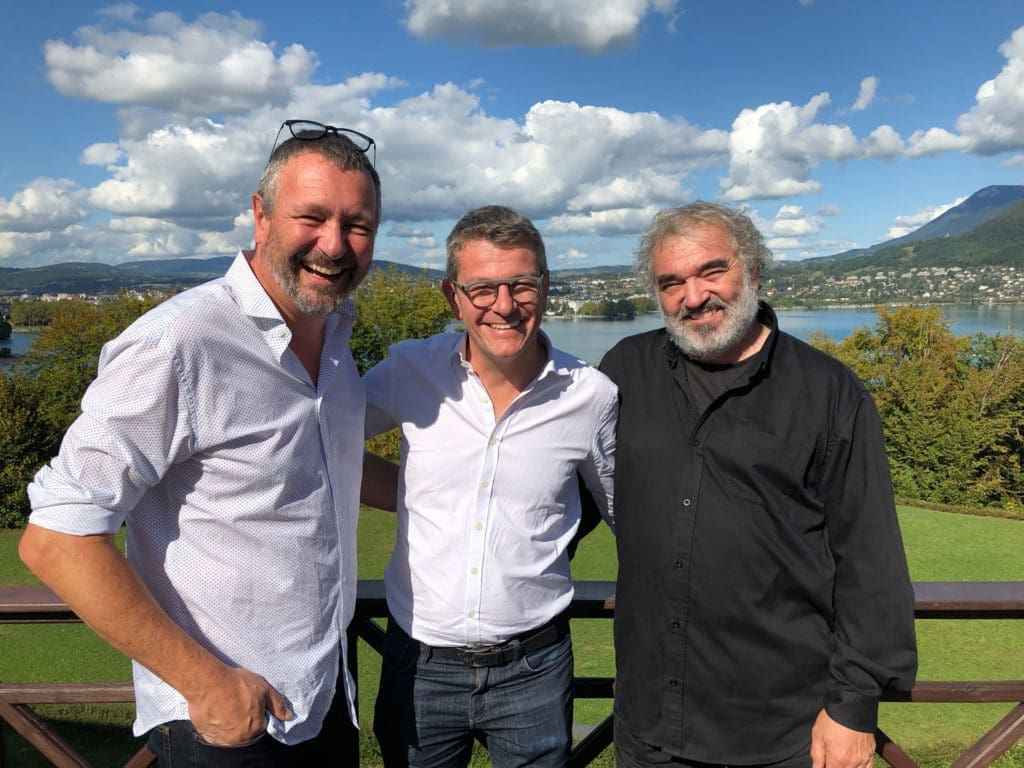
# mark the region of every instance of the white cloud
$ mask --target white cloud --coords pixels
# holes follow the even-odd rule
[[[590,258],[589,254],[578,250],[574,248],[569,248],[564,252],[557,255],[555,260],[562,261],[567,261],[572,262],[586,260]]]
[[[1018,154],[1009,158],[1001,164],[1005,167],[1015,167],[1019,166],[1024,165],[1024,154]]]
[[[867,109],[875,98],[878,84],[878,77],[870,76],[862,79],[860,85],[859,94],[857,99],[852,107],[852,111],[861,111]]]
[[[916,213],[907,215],[898,216],[888,230],[884,239],[888,240],[909,234],[917,229],[933,220],[947,211],[965,201],[968,197],[962,196],[948,204],[927,207]]]
[[[618,177],[592,182],[584,182],[579,185],[579,193],[567,201],[567,207],[570,211],[591,210],[601,210],[629,206],[633,207],[651,203],[659,203],[670,204],[692,194],[682,190],[680,176],[661,175],[650,169],[644,169],[629,178]]]
[[[624,47],[635,41],[640,24],[649,13],[656,12],[671,17],[677,0],[561,0],[554,4],[546,0],[406,0],[410,12],[404,23],[410,33],[424,39],[447,39],[459,42],[471,41],[487,48],[569,45],[591,54]]]
[[[999,49],[1007,61],[1000,73],[993,79],[982,84],[977,91],[975,107],[957,119],[957,129],[970,143],[970,151],[983,155],[990,155],[1024,148],[1024,27],[1019,27]]]
[[[44,233],[51,230],[59,231],[84,220],[88,215],[84,191],[78,188],[73,181],[66,179],[38,178],[19,191],[9,201],[0,197],[0,232],[27,234]]]
[[[824,204],[818,207],[817,212],[819,215],[827,217],[833,217],[837,216],[841,213],[839,206],[832,204]]]
[[[97,11],[97,15],[115,20],[121,22],[127,22],[132,20],[138,11],[138,7],[130,3],[123,3],[102,8]]]
[[[801,206],[793,205],[785,205],[780,207],[773,222],[768,227],[769,233],[775,237],[806,237],[818,233],[821,227],[821,220],[815,216],[806,213]]]
[[[570,102],[548,101],[533,105],[521,121],[490,116],[482,109],[478,96],[449,83],[389,107],[374,108],[366,117],[382,137],[378,166],[384,175],[385,215],[402,220],[450,219],[486,200],[511,205],[538,221],[570,211],[617,210],[678,201],[689,194],[684,185],[689,172],[725,158],[726,136],[722,131],[702,131],[680,120],[670,120],[654,113],[630,113],[610,108],[583,106]],[[594,227],[615,217],[588,217]]]
[[[552,235],[571,234],[588,234],[596,231],[604,233],[636,234],[646,231],[657,209],[656,205],[642,209],[621,209],[555,216],[549,219],[546,231]]]
[[[901,156],[904,150],[904,142],[897,132],[889,125],[882,125],[875,129],[871,133],[863,142],[864,156],[869,158],[890,159],[895,159]]]
[[[890,125],[880,125],[859,140],[847,125],[826,122],[831,97],[821,92],[802,105],[784,101],[741,110],[728,130],[693,125],[681,117],[555,100],[542,101],[512,116],[489,111],[481,80],[465,73],[468,89],[449,82],[386,99],[385,91],[408,88],[400,79],[378,72],[362,72],[340,82],[312,82],[317,55],[299,46],[282,47],[260,40],[260,26],[237,15],[207,14],[187,23],[171,12],[140,18],[134,6],[122,5],[100,12],[100,25],[79,29],[72,44],[52,40],[46,56],[52,82],[78,98],[117,104],[120,136],[84,146],[78,159],[103,177],[89,190],[65,181],[38,180],[0,204],[0,258],[28,263],[41,258],[119,261],[128,258],[231,253],[252,241],[249,200],[282,119],[303,115],[358,129],[377,139],[376,163],[383,179],[385,220],[392,228],[378,243],[379,258],[394,250],[404,261],[443,262],[444,250],[432,222],[452,221],[465,210],[487,202],[510,204],[541,224],[547,234],[583,235],[632,236],[647,229],[654,210],[692,200],[708,177],[721,176],[721,196],[728,201],[783,198],[820,191],[814,171],[824,162],[923,157],[948,151],[979,151],[1016,127],[1010,120],[1024,55],[1021,29],[1002,49],[1008,60],[1001,74],[981,88],[975,109],[960,118],[958,134],[936,126],[903,139]],[[622,28],[634,31],[654,13],[673,14],[676,0],[588,3],[571,1],[546,9],[538,39],[562,29],[564,44],[597,45],[581,18],[617,11],[633,19]],[[814,214],[788,204],[762,225],[767,237],[789,251],[797,241],[803,254],[821,247],[816,235],[838,208],[823,204]],[[448,5],[457,35],[484,37],[483,29],[511,12],[538,22],[540,0],[465,1]],[[409,17],[434,22],[443,15],[440,4],[419,0],[408,3]],[[865,77],[857,103],[870,104],[878,82]],[[87,218],[112,220],[85,228],[79,224]],[[614,24],[599,33],[615,36]],[[1007,164],[1024,163],[1024,153]]]
[[[793,250],[801,247],[803,243],[801,239],[794,237],[770,237],[765,239],[766,246],[772,251],[774,256],[776,251]]]
[[[959,136],[937,127],[924,130],[915,131],[908,140],[908,146],[905,154],[909,158],[917,158],[942,154],[949,151],[966,151],[971,147],[971,141],[967,137]]]
[[[88,165],[105,166],[112,165],[122,159],[122,153],[118,144],[109,142],[91,144],[82,151],[79,159],[83,164]]]
[[[317,65],[316,56],[297,43],[277,52],[272,44],[259,41],[260,25],[235,13],[229,16],[213,13],[203,14],[193,23],[186,23],[174,13],[157,13],[140,24],[141,29],[107,28],[101,25],[82,27],[76,31],[77,45],[54,39],[47,42],[44,49],[49,81],[64,95],[108,103],[152,106],[185,115],[237,114],[266,103],[285,103],[292,88],[308,80]],[[132,20],[123,13],[110,16],[112,20],[124,22]]]
[[[822,124],[815,122],[818,115],[830,102],[828,93],[819,93],[802,107],[787,102],[768,104],[752,109],[744,109],[734,121],[729,139],[730,155],[730,175],[722,182],[723,200],[740,201],[758,198],[778,198],[817,192],[821,184],[809,178],[813,169],[823,158],[843,162],[857,157],[863,152],[855,136],[847,126]]]

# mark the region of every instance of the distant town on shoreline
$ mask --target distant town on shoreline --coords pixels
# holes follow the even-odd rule
[[[916,303],[962,304],[1024,302],[1024,186],[988,186],[911,234],[867,248],[816,259],[775,262],[762,276],[761,295],[777,307],[805,307]],[[13,301],[53,301],[73,298],[98,299],[123,292],[135,294],[169,293],[223,275],[233,257],[223,256],[204,259],[168,259],[111,265],[74,262],[31,268],[0,268],[0,318],[8,314]],[[556,315],[584,314],[610,316],[619,312],[640,313],[655,309],[644,289],[637,285],[630,265],[552,270],[548,313]],[[443,273],[388,261],[375,261],[375,267],[425,274],[429,279],[440,280]]]

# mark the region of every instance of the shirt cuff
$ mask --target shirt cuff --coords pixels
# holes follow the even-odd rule
[[[851,690],[839,690],[833,689],[826,692],[824,708],[827,714],[838,723],[846,727],[860,732],[873,733],[877,726],[877,718],[879,697]]]

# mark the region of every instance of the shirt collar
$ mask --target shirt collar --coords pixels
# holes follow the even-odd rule
[[[554,348],[548,336],[542,329],[538,329],[538,337],[546,352],[545,362],[533,382],[539,381],[550,375],[570,375],[568,362],[575,359]],[[454,365],[466,371],[472,371],[472,365],[466,358],[465,353],[468,342],[468,333],[464,332],[455,335],[450,356]]]
[[[225,275],[226,285],[243,313],[251,318],[279,359],[289,345],[292,334],[279,310],[253,272],[250,262],[253,251],[239,251]],[[330,339],[340,324],[350,334],[356,314],[354,302],[350,299],[344,302],[339,309],[327,315],[323,338]]]

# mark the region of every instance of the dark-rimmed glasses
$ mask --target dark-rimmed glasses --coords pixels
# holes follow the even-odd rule
[[[344,136],[352,141],[355,146],[364,154],[373,149],[371,164],[375,165],[375,140],[369,136],[352,129],[338,127],[309,120],[297,120],[293,119],[284,121],[276,135],[271,154],[276,150],[282,132],[287,128],[292,138],[311,141],[320,139],[329,134],[336,134]]]
[[[508,289],[511,298],[518,304],[526,304],[536,300],[543,285],[544,274],[537,275],[525,275],[505,280],[480,280],[462,284],[454,281],[450,281],[452,285],[459,289],[468,299],[473,306],[479,309],[488,309],[496,302],[501,285]]]

